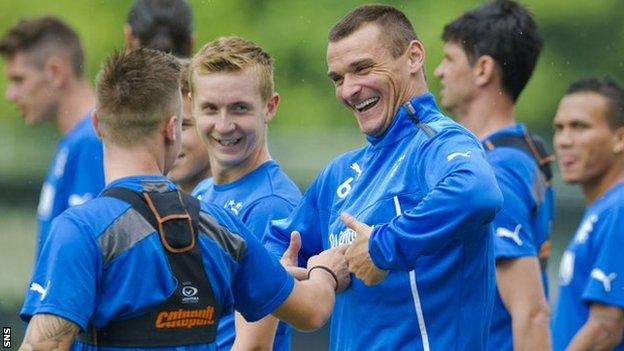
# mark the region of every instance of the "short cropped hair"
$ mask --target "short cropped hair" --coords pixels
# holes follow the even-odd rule
[[[129,12],[127,22],[130,26],[134,35],[138,38],[140,45],[149,48],[170,53],[178,57],[187,58],[191,56],[192,44],[192,12],[187,2],[183,0],[135,0]]]
[[[373,4],[358,7],[351,11],[341,19],[331,28],[328,36],[329,42],[336,42],[347,37],[367,23],[373,23],[379,26],[384,36],[384,41],[387,41],[387,46],[392,56],[396,58],[405,53],[410,42],[418,39],[417,35],[411,23],[403,12],[389,5]]]
[[[274,89],[273,66],[274,62],[272,57],[258,45],[245,39],[238,37],[221,37],[207,44],[195,54],[191,64],[189,81],[190,85],[191,93],[194,94],[195,88],[194,76],[222,72],[238,72],[250,68],[255,69],[257,73],[259,85],[259,91],[263,100],[267,102],[273,93]]]
[[[24,53],[27,61],[41,69],[49,57],[53,55],[60,55],[66,58],[70,62],[73,72],[76,77],[82,77],[83,73],[84,52],[79,38],[77,33],[63,21],[55,17],[49,16],[24,19],[19,20],[17,24],[10,28],[0,40],[0,55],[10,58],[19,53]]]
[[[471,65],[481,56],[486,55],[491,56],[496,62],[502,73],[502,88],[511,98],[515,103],[531,76],[543,45],[543,41],[538,32],[538,28],[530,12],[524,7],[513,1],[507,0],[497,0],[481,6],[464,14],[444,27],[442,38],[445,42],[453,42],[461,45],[468,58]]]
[[[608,77],[603,78],[590,78],[582,79],[572,83],[568,88],[565,95],[570,95],[575,93],[590,92],[599,94],[606,98],[608,102],[608,110],[607,119],[609,124],[612,129],[616,129],[624,126],[624,89],[616,82]]]
[[[175,114],[179,116],[181,107],[179,87],[180,64],[174,56],[163,52],[144,48],[130,50],[116,52],[106,59],[97,77],[96,91],[97,97],[96,110],[105,139],[119,145],[126,146],[132,145],[150,135],[157,130],[158,125]]]

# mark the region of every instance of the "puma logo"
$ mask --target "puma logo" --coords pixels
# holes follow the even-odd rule
[[[45,289],[40,284],[36,283],[35,282],[31,283],[30,290],[34,291],[40,294],[41,295],[40,300],[41,301],[43,301],[44,300],[46,296],[50,285],[50,281],[48,281]]]
[[[350,169],[354,170],[356,173],[358,178],[360,177],[362,173],[362,169],[361,168],[357,163],[353,163],[350,167]]]
[[[472,151],[469,151],[465,152],[456,152],[452,153],[447,156],[447,161],[451,161],[455,158],[460,156],[468,158],[470,158],[471,152]]]
[[[497,236],[512,239],[516,244],[520,246],[524,244],[523,243],[519,236],[520,228],[521,230],[521,226],[519,223],[515,228],[513,232],[503,227],[497,227],[496,232]]]
[[[610,292],[611,290],[611,282],[617,277],[616,273],[605,274],[603,271],[598,268],[594,268],[591,272],[591,278],[593,278],[601,282],[606,292]]]

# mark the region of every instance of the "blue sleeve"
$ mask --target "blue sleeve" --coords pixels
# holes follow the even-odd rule
[[[620,204],[612,210],[601,213],[599,219],[594,225],[594,229],[591,235],[596,237],[603,236],[598,246],[591,250],[596,253],[596,259],[592,262],[591,271],[584,288],[582,297],[585,302],[599,302],[604,304],[616,306],[624,308],[624,256],[621,249],[624,248],[624,237],[622,227],[622,223],[624,223],[624,207]]]
[[[531,222],[532,211],[535,206],[531,194],[533,179],[536,175],[537,169],[533,162],[522,151],[506,148],[498,148],[488,154],[489,160],[494,172],[503,197],[503,203],[502,208],[493,221],[495,250],[495,258],[514,258],[530,256],[537,256],[539,243],[536,243]]]
[[[84,331],[94,310],[96,297],[96,283],[101,271],[101,252],[98,245],[86,226],[78,220],[69,216],[66,212],[54,220],[50,234],[42,248],[41,254],[36,263],[32,279],[25,296],[25,301],[20,314],[21,318],[28,322],[33,315],[42,313],[53,314],[78,324]]]
[[[408,209],[388,223],[375,227],[371,235],[369,246],[371,257],[376,266],[382,269],[403,270],[412,270],[419,255],[433,254],[451,241],[477,234],[477,230],[492,221],[501,204],[502,198],[493,173],[478,142],[458,130],[451,129],[440,132],[423,145],[420,154],[415,157],[416,164],[412,165],[414,177],[420,180],[427,193],[416,207]]]
[[[96,197],[104,187],[103,154],[102,143],[94,136],[84,138],[71,148],[62,182],[59,186],[64,197],[65,204],[65,208],[81,204]]]
[[[270,221],[285,218],[290,214],[294,206],[283,198],[276,196],[269,196],[257,200],[249,206],[241,218],[243,222],[259,240],[263,239],[270,225]]]
[[[239,264],[232,288],[235,301],[235,309],[241,313],[247,321],[254,322],[271,313],[285,301],[294,287],[294,280],[284,269],[275,257],[267,252],[256,237],[241,225],[239,231],[247,243],[244,255]]]
[[[323,219],[327,220],[329,214],[325,211],[320,211],[317,205],[319,183],[321,177],[318,177],[313,183],[303,196],[302,200],[295,207],[287,218],[272,221],[263,240],[263,242],[267,250],[278,257],[281,257],[288,247],[290,242],[290,235],[292,231],[300,231],[302,242],[302,247],[299,254],[299,264],[304,266],[310,257],[317,254],[323,250],[322,236],[323,232]]]

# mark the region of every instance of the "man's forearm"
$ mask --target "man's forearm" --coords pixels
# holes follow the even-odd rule
[[[603,351],[611,350],[621,342],[622,338],[622,330],[617,330],[613,325],[613,321],[600,315],[590,316],[588,320],[578,332],[575,336],[566,350],[569,351]]]
[[[49,314],[36,314],[30,321],[22,344],[19,350],[35,350],[39,351],[54,350],[69,350],[74,338],[79,331],[79,327],[74,323],[63,318]]]
[[[524,350],[529,351],[551,350],[552,348],[550,340],[549,323],[549,310],[547,306],[543,308],[537,309],[532,313],[525,313],[521,316],[516,315],[512,317],[513,349],[517,351],[521,351]]]

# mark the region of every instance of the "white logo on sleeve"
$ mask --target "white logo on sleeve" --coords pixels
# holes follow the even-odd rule
[[[575,242],[582,244],[586,242],[589,236],[593,229],[594,225],[597,221],[598,220],[598,216],[594,214],[591,214],[583,223],[579,228],[575,236]]]
[[[575,256],[574,252],[568,251],[566,250],[563,255],[561,260],[559,272],[559,283],[563,286],[568,285],[571,281],[573,276],[574,270]]]
[[[472,151],[469,151],[465,152],[456,152],[452,153],[447,156],[447,161],[451,161],[455,158],[461,156],[461,157],[470,158],[471,152]]]
[[[89,193],[87,193],[83,195],[82,196],[78,194],[72,194],[68,199],[68,204],[70,207],[80,205],[92,199],[92,195]]]
[[[354,163],[349,167],[356,172],[357,178],[358,180],[362,173],[362,170],[358,163]]]
[[[617,277],[616,273],[612,273],[606,274],[602,270],[598,268],[594,268],[591,272],[591,278],[595,279],[601,282],[606,292],[610,292],[611,290],[611,282]]]
[[[38,216],[42,218],[48,218],[51,214],[53,208],[53,204],[55,195],[55,188],[50,184],[46,182],[42,187],[39,200],[38,209]]]
[[[68,148],[64,148],[59,151],[59,152],[56,157],[54,162],[53,172],[55,177],[59,178],[64,174],[65,166],[67,162],[68,156]]]
[[[48,279],[45,290],[40,284],[33,282],[32,284],[31,282],[30,290],[34,291],[40,294],[40,301],[43,301],[45,298],[49,289],[50,285],[50,281]]]
[[[512,240],[519,246],[523,245],[523,243],[519,236],[521,226],[519,223],[515,228],[513,232],[503,227],[497,227],[496,232],[497,236],[502,237],[508,238]]]

